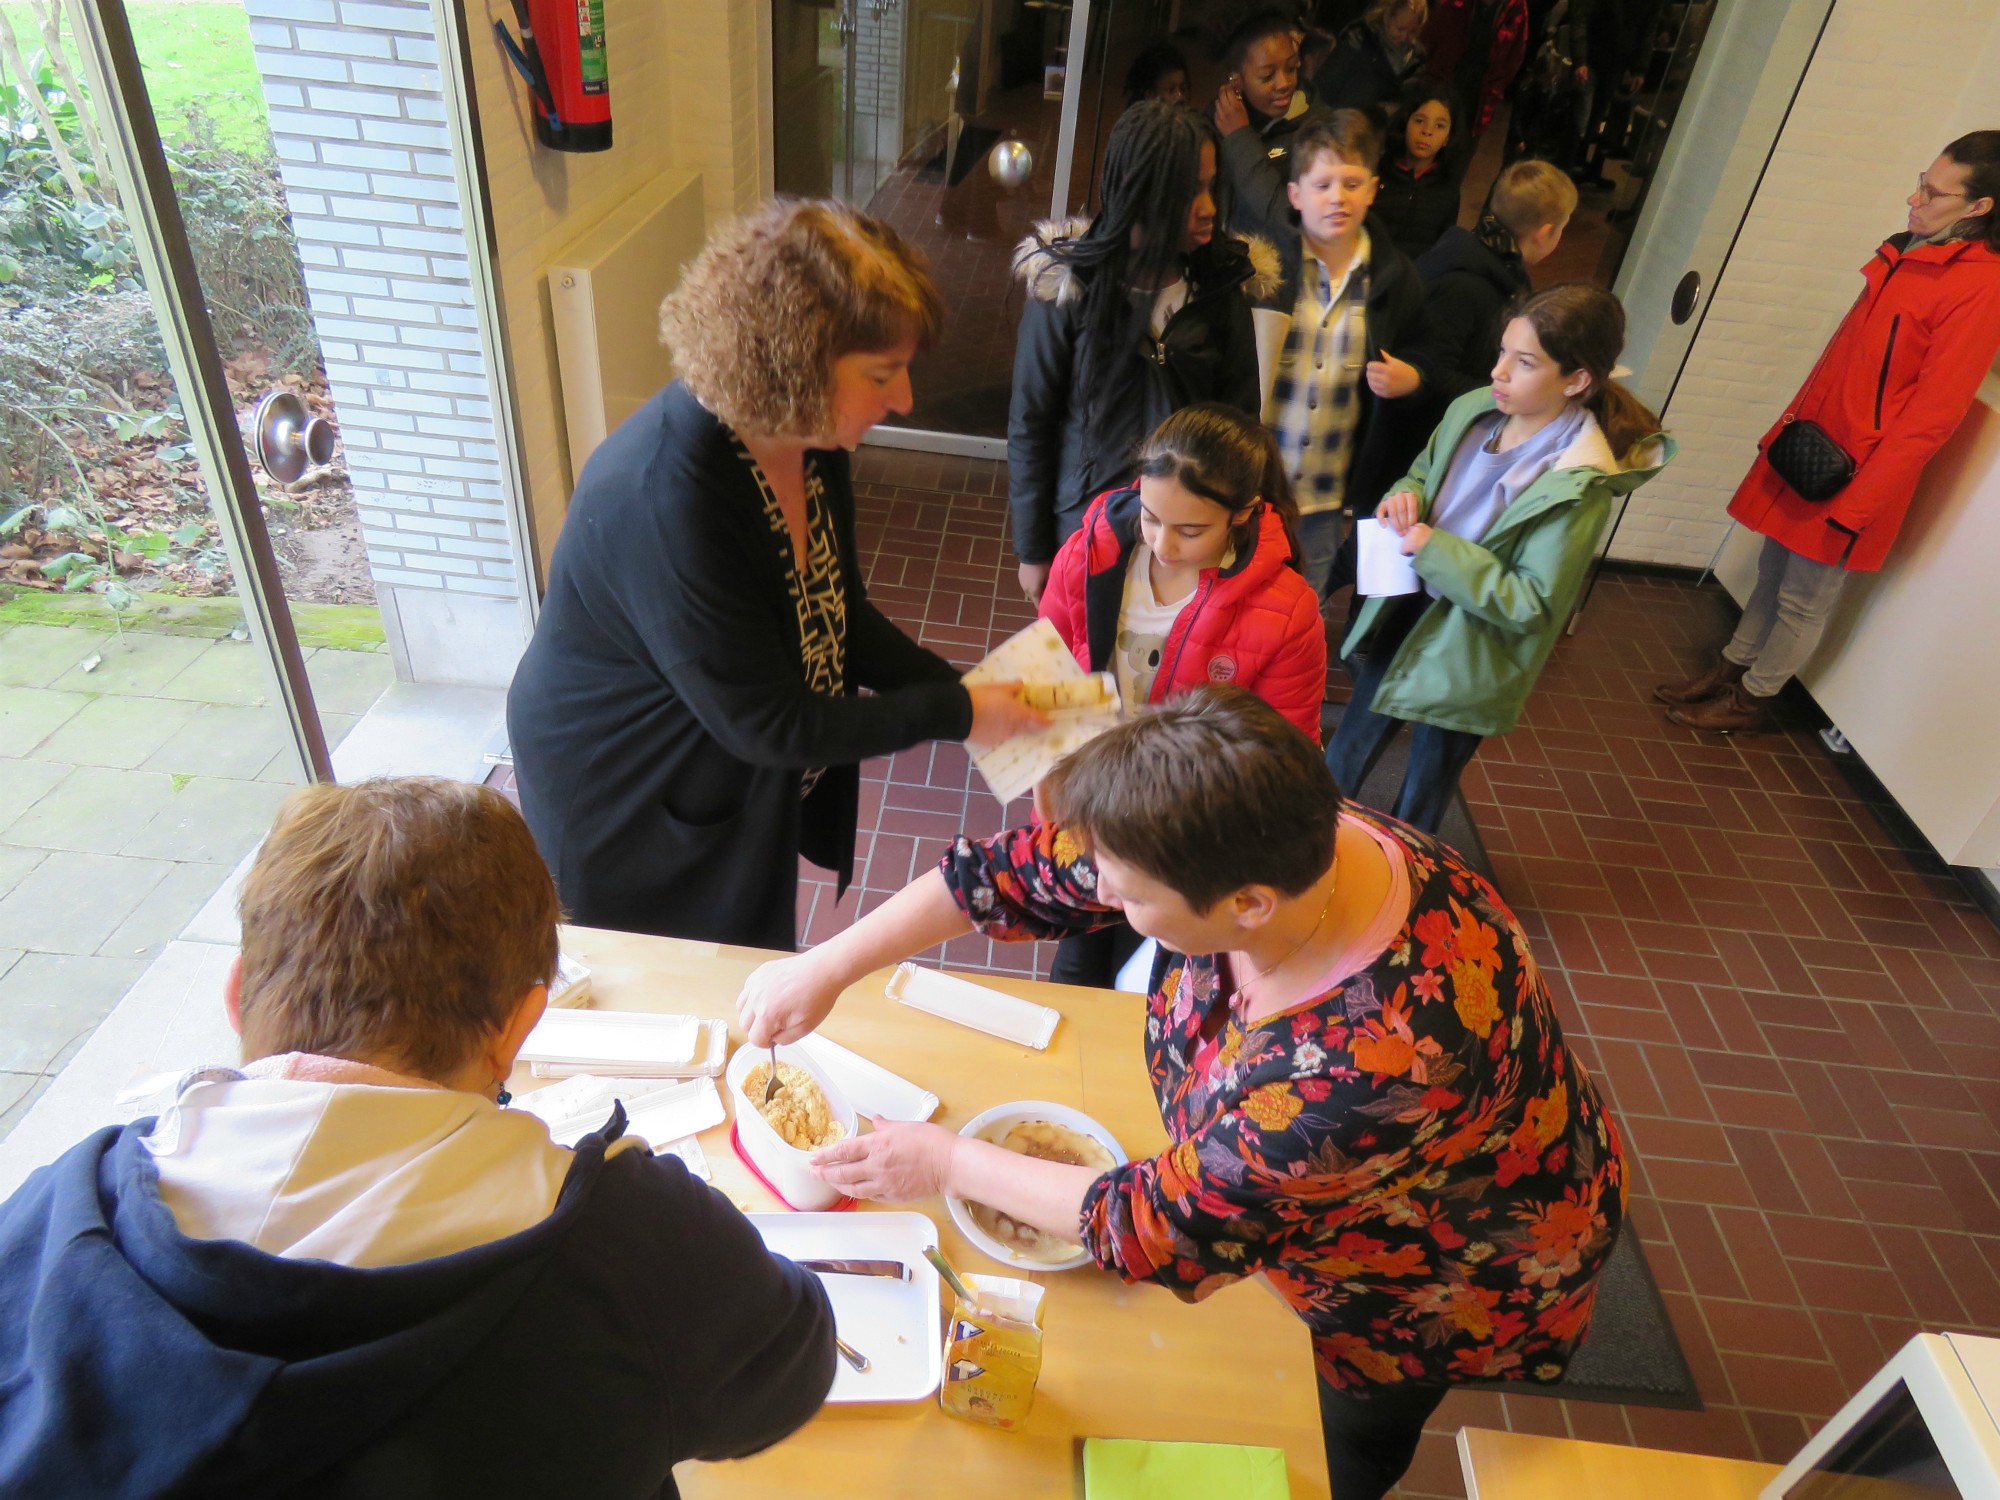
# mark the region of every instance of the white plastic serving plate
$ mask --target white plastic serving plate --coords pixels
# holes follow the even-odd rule
[[[1126,1152],[1110,1131],[1083,1112],[1061,1104],[1046,1101],[1019,1101],[989,1108],[966,1123],[959,1132],[963,1136],[995,1142],[1015,1124],[1030,1120],[1045,1120],[1088,1135],[1106,1147],[1118,1166],[1129,1161]],[[1081,1268],[1092,1263],[1087,1251],[1060,1263],[1031,1260],[999,1242],[976,1223],[963,1200],[947,1197],[946,1202],[951,1218],[962,1233],[982,1252],[1009,1267],[1032,1273],[1064,1271]]]
[[[894,1259],[911,1267],[910,1281],[822,1272],[817,1277],[827,1289],[840,1336],[871,1361],[871,1369],[862,1375],[836,1355],[834,1383],[826,1400],[832,1403],[924,1401],[936,1393],[943,1375],[943,1314],[938,1273],[922,1255],[923,1248],[938,1246],[937,1228],[927,1216],[913,1212],[858,1211],[822,1213],[755,1213],[747,1216],[771,1250],[792,1259]]]

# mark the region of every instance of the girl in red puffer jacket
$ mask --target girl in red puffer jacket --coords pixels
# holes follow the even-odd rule
[[[1228,406],[1204,402],[1177,411],[1157,428],[1140,451],[1137,486],[1105,492],[1091,503],[1079,532],[1058,553],[1040,607],[1087,671],[1115,671],[1128,709],[1206,681],[1233,682],[1258,694],[1317,742],[1326,668],[1325,640],[1317,597],[1299,572],[1294,533],[1298,513],[1276,444],[1263,425]]]
[[[1057,553],[1040,606],[1087,672],[1114,671],[1126,707],[1158,702],[1202,682],[1232,682],[1257,694],[1318,743],[1328,657],[1318,597],[1299,570],[1296,526],[1298,511],[1277,445],[1263,425],[1231,407],[1201,402],[1171,414],[1142,445],[1133,487],[1104,492],[1090,504],[1080,530]],[[1108,985],[1138,940],[1122,926],[1063,939],[1050,977],[1057,982]]]

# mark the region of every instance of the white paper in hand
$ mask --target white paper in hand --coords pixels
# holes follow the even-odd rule
[[[1410,558],[1401,553],[1401,537],[1389,526],[1371,517],[1357,521],[1357,592],[1365,597],[1386,597],[1412,594],[1420,590],[1421,581]]]
[[[974,759],[993,794],[1004,804],[1028,792],[1065,756],[1119,721],[1120,705],[1115,678],[1110,674],[1085,674],[1051,622],[1039,619],[996,648],[962,679],[968,686],[991,682],[1021,681],[1028,699],[1052,717],[1046,729],[1016,735],[998,745],[977,750]]]

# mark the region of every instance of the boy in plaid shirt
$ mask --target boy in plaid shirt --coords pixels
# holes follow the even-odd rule
[[[1324,591],[1345,531],[1342,511],[1371,510],[1381,495],[1366,492],[1399,477],[1409,455],[1383,452],[1391,424],[1378,420],[1377,402],[1409,398],[1423,387],[1421,368],[1387,351],[1413,338],[1425,300],[1414,268],[1386,233],[1370,235],[1365,222],[1379,185],[1375,174],[1381,139],[1373,123],[1358,110],[1340,110],[1301,129],[1293,144],[1288,197],[1300,225],[1297,239],[1282,247],[1287,275],[1273,305],[1291,318],[1263,416],[1277,438],[1298,498],[1303,570],[1315,588]]]

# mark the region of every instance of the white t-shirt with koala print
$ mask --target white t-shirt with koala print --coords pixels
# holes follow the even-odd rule
[[[1151,550],[1142,542],[1136,542],[1129,558],[1114,650],[1114,666],[1122,701],[1130,709],[1148,701],[1170,633],[1183,608],[1193,601],[1197,590],[1172,603],[1163,604],[1158,601],[1151,579]]]

